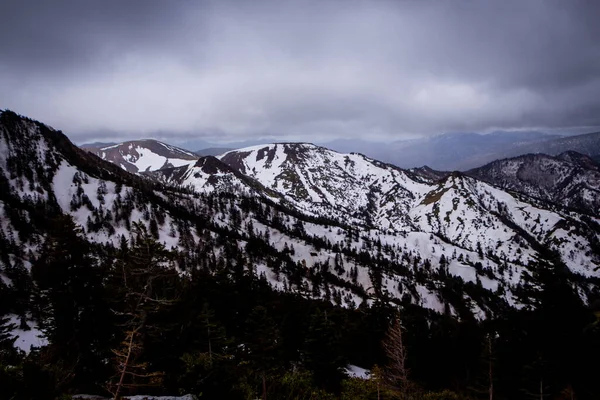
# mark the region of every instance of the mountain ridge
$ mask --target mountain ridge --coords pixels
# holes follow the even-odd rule
[[[594,160],[587,156],[573,151],[568,151],[555,156],[543,154],[528,154],[495,161],[482,167],[470,170],[467,174],[495,185],[501,188],[515,191],[547,201],[558,202],[568,207],[574,208],[595,216],[600,206],[600,166]]]

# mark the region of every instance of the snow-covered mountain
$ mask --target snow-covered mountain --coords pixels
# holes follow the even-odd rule
[[[430,190],[429,181],[393,166],[376,161],[357,153],[343,154],[307,143],[284,143],[262,146],[256,146],[229,152],[220,157],[221,161],[243,174],[256,180],[267,188],[280,194],[294,207],[312,215],[323,215],[334,216],[339,219],[368,226],[392,227],[396,230],[407,229],[411,224],[407,217],[411,204]]]
[[[49,220],[58,215],[71,214],[90,243],[111,247],[131,238],[132,223],[142,223],[158,240],[179,251],[179,267],[183,273],[194,268],[235,273],[247,271],[262,277],[277,290],[295,291],[350,307],[379,298],[392,302],[416,305],[435,312],[484,318],[502,307],[523,307],[528,304],[526,287],[535,287],[539,268],[554,268],[564,272],[586,302],[597,292],[596,281],[600,274],[600,219],[498,188],[457,172],[438,180],[385,164],[358,154],[342,154],[310,144],[271,144],[232,151],[219,158],[205,157],[190,165],[158,171],[146,177],[140,177],[75,147],[64,135],[42,124],[7,111],[0,114],[0,249],[0,275],[4,285],[16,286],[13,272],[17,264],[26,270],[36,260],[49,232]]]
[[[462,254],[466,263],[450,262],[450,273],[475,279],[474,263],[484,264],[492,279],[517,284],[526,266],[540,258],[541,249],[558,252],[572,271],[585,276],[595,276],[600,262],[598,255],[579,251],[597,242],[597,235],[588,237],[584,231],[582,219],[557,205],[543,204],[530,197],[506,192],[484,182],[462,174],[438,175],[428,178],[427,174],[415,173],[373,160],[359,154],[342,154],[307,143],[258,145],[226,153],[220,160],[238,172],[257,181],[270,192],[263,196],[275,198],[274,193],[280,194],[283,205],[312,216],[332,218],[340,223],[350,223],[365,232],[372,232],[385,243],[403,246],[424,259],[432,260],[433,268],[440,268],[438,258],[455,259],[455,254]],[[205,176],[195,177],[189,170],[180,182],[202,190],[207,189]],[[497,284],[489,282],[490,287],[499,288]]]
[[[600,207],[600,166],[591,158],[582,154],[570,151],[556,156],[552,156],[541,154],[530,154],[512,158],[495,161],[482,167],[474,169],[468,172],[469,175],[493,184],[502,188],[527,194],[527,195],[581,210],[597,216]]]
[[[133,173],[155,171],[163,168],[176,167],[189,164],[198,159],[198,155],[183,149],[151,139],[141,140],[129,141],[107,146],[82,146],[83,149],[95,154],[104,160],[109,161],[119,166],[125,170]]]

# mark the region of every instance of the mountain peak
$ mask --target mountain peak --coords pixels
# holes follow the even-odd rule
[[[148,172],[171,167],[177,167],[188,164],[197,160],[199,156],[186,150],[152,139],[139,139],[101,147],[81,147],[98,156],[119,166],[126,171],[135,173],[142,172]]]

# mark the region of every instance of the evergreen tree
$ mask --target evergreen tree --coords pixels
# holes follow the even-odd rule
[[[11,323],[9,316],[0,316],[0,368],[10,362],[14,358],[15,350],[13,346],[16,339],[13,334],[13,332],[16,327],[15,323]]]
[[[280,344],[279,331],[273,320],[269,316],[265,307],[261,306],[257,306],[253,308],[246,321],[246,339],[244,357],[248,360],[250,365],[259,377],[262,385],[261,391],[263,400],[267,400],[267,393],[268,389],[267,384],[269,378],[277,373],[278,357],[280,349]]]
[[[495,333],[488,333],[485,337],[481,344],[481,368],[474,384],[470,388],[476,398],[493,400],[495,392],[494,388],[495,378],[495,371],[496,351],[495,347],[496,335]]]
[[[406,348],[404,343],[402,322],[399,313],[397,313],[390,326],[387,332],[384,340],[382,344],[388,360],[388,364],[385,373],[386,380],[390,386],[396,388],[404,395],[408,393],[411,385],[408,377],[407,356]]]
[[[313,372],[315,383],[319,386],[326,388],[335,390],[339,389],[339,384],[342,378],[342,368],[346,365],[342,356],[341,339],[332,320],[328,316],[327,312],[322,312],[318,309],[311,317],[309,327],[305,341],[304,358],[304,362],[307,368]]]
[[[38,288],[36,302],[40,317],[40,327],[50,345],[44,350],[44,357],[57,382],[57,391],[67,386],[84,389],[95,387],[97,377],[103,369],[103,363],[109,344],[111,322],[103,291],[102,280],[102,272],[92,256],[92,250],[83,236],[81,227],[77,226],[70,216],[60,216],[52,221],[52,229],[42,248],[40,258],[33,264],[31,272],[35,283]]]

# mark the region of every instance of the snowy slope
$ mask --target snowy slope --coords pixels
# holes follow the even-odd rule
[[[558,252],[567,266],[575,273],[585,276],[598,276],[599,255],[587,251],[598,238],[597,234],[589,234],[578,216],[556,205],[550,209],[530,198],[510,193],[459,173],[451,174],[441,181],[431,179],[381,163],[358,154],[342,154],[309,144],[272,144],[251,147],[230,152],[220,157],[222,161],[239,172],[256,180],[271,191],[279,193],[288,205],[309,215],[336,219],[341,223],[351,223],[360,227],[369,240],[380,240],[430,262],[433,270],[440,269],[439,258],[443,255],[449,261],[446,267],[449,273],[468,281],[477,282],[491,290],[510,291],[509,286],[518,284],[523,271],[540,257],[540,249],[550,249]],[[419,289],[421,297],[430,299],[424,306],[438,309],[443,306],[431,296],[428,291]],[[197,186],[207,190],[206,177],[199,177]],[[364,288],[370,284],[366,272],[358,274],[363,277]],[[195,179],[189,173],[184,181],[189,184]],[[390,276],[389,281],[403,282]],[[474,268],[475,264],[480,264],[478,272]],[[393,293],[393,284],[388,292]]]
[[[323,215],[332,216],[357,223],[398,230],[406,229],[411,225],[406,216],[411,206],[429,191],[428,181],[393,166],[375,161],[357,153],[343,154],[310,144],[302,143],[257,146],[229,152],[220,157],[222,161],[242,173],[258,181],[266,187],[283,195],[289,203],[307,213],[318,216]]]
[[[194,163],[179,167],[162,169],[155,172],[149,175],[162,182],[174,185],[192,189],[197,192],[202,193],[222,192],[243,193],[247,195],[258,194],[266,194],[265,189],[257,182],[245,176],[213,156],[202,157]]]

